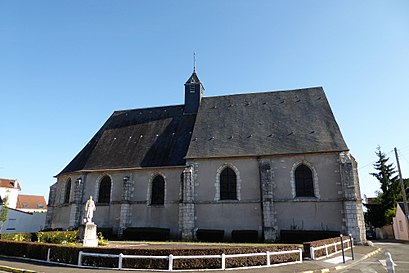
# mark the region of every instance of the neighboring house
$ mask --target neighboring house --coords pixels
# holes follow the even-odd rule
[[[30,212],[25,212],[12,208],[8,208],[8,219],[3,225],[0,233],[9,233],[32,232],[36,232],[44,229],[44,226],[46,217],[46,213]]]
[[[409,240],[409,233],[407,220],[405,216],[404,207],[404,203],[402,202],[398,202],[397,205],[396,211],[396,215],[393,219],[393,229],[395,237],[395,239],[400,240]]]
[[[20,184],[17,180],[7,179],[0,179],[0,204],[3,204],[3,200],[7,195],[7,203],[8,211],[7,220],[3,225],[0,233],[32,232],[35,232],[43,229],[45,225],[46,214],[47,210],[47,205],[43,196],[27,195],[19,195],[18,193],[21,189]]]
[[[17,204],[16,209],[26,212],[40,212],[45,213],[47,210],[47,205],[44,196],[29,195],[25,195],[19,194],[17,200]]]
[[[20,185],[18,181],[13,179],[6,179],[0,178],[0,197],[2,201],[7,195],[7,200],[8,207],[12,208],[16,208],[17,201],[17,197],[20,190],[21,191]]]
[[[93,221],[101,228],[111,228],[119,236],[127,227],[157,227],[170,229],[171,239],[195,240],[198,232],[209,229],[223,231],[226,239],[230,239],[233,231],[254,230],[260,239],[269,242],[279,240],[281,230],[328,230],[352,234],[357,242],[365,242],[365,229],[356,162],[349,152],[329,105],[323,89],[319,87],[285,91],[240,94],[212,97],[203,97],[204,89],[195,71],[185,84],[185,103],[181,105],[116,111],[74,159],[56,176],[57,182],[50,187],[46,228],[76,228],[81,224],[84,213],[84,205],[89,196],[93,196],[97,206]]]

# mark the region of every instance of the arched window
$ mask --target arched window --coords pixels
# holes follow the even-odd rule
[[[296,168],[295,173],[295,181],[296,193],[296,197],[314,197],[314,187],[313,174],[311,169],[307,166],[303,164],[301,164]]]
[[[69,178],[66,183],[65,186],[64,203],[67,204],[68,204],[70,200],[71,184],[71,178]]]
[[[106,203],[104,204],[110,203],[111,187],[111,180],[109,176],[104,176],[100,182],[98,194],[98,203]]]
[[[151,200],[150,204],[153,205],[164,205],[165,189],[165,182],[163,176],[159,175],[158,175],[153,179],[152,183]]]
[[[220,200],[237,200],[237,179],[236,174],[231,168],[227,167],[221,172],[220,177]]]

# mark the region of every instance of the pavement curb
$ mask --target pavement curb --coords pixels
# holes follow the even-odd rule
[[[0,265],[0,270],[7,271],[7,272],[22,273],[38,273],[35,271],[29,270],[16,268]]]
[[[354,261],[351,263],[347,265],[343,265],[337,266],[330,268],[325,268],[317,270],[312,270],[298,272],[301,273],[325,273],[339,270],[344,269],[351,266],[363,261],[374,255],[375,255],[381,251],[383,249],[381,248],[376,248],[378,249],[371,251],[373,252],[368,253],[358,260]]]

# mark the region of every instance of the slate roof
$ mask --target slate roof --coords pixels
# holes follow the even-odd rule
[[[295,90],[244,94],[203,98],[197,116],[196,122],[188,152],[186,158],[194,158],[227,157],[244,156],[275,155],[343,151],[348,150],[322,88],[312,88]]]
[[[242,94],[213,97],[203,97],[197,115],[183,115],[183,105],[152,108],[116,111],[83,149],[67,166],[60,174],[83,170],[96,170],[147,167],[174,166],[183,166],[188,158],[204,158],[293,154],[323,152],[336,152],[348,150],[322,88],[318,87],[297,90]]]
[[[187,151],[196,115],[183,115],[183,105],[118,111],[114,112],[104,125],[83,149],[67,166],[60,174],[82,170],[116,169],[123,168],[170,166],[184,165],[185,161],[184,157]]]
[[[16,189],[21,190],[20,184],[16,181],[18,180],[12,179],[6,179],[0,178],[0,187],[7,188],[18,188]]]
[[[47,209],[47,205],[44,196],[30,195],[18,195],[17,199],[17,203],[16,208],[19,209]]]

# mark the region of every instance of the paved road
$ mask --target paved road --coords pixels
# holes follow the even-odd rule
[[[338,271],[340,273],[374,273],[387,272],[385,265],[385,251],[389,251],[395,264],[395,273],[409,273],[409,242],[403,243],[391,242],[389,243],[375,243],[374,245],[378,247],[382,248],[382,251],[378,254],[371,257],[366,260],[347,269]]]

